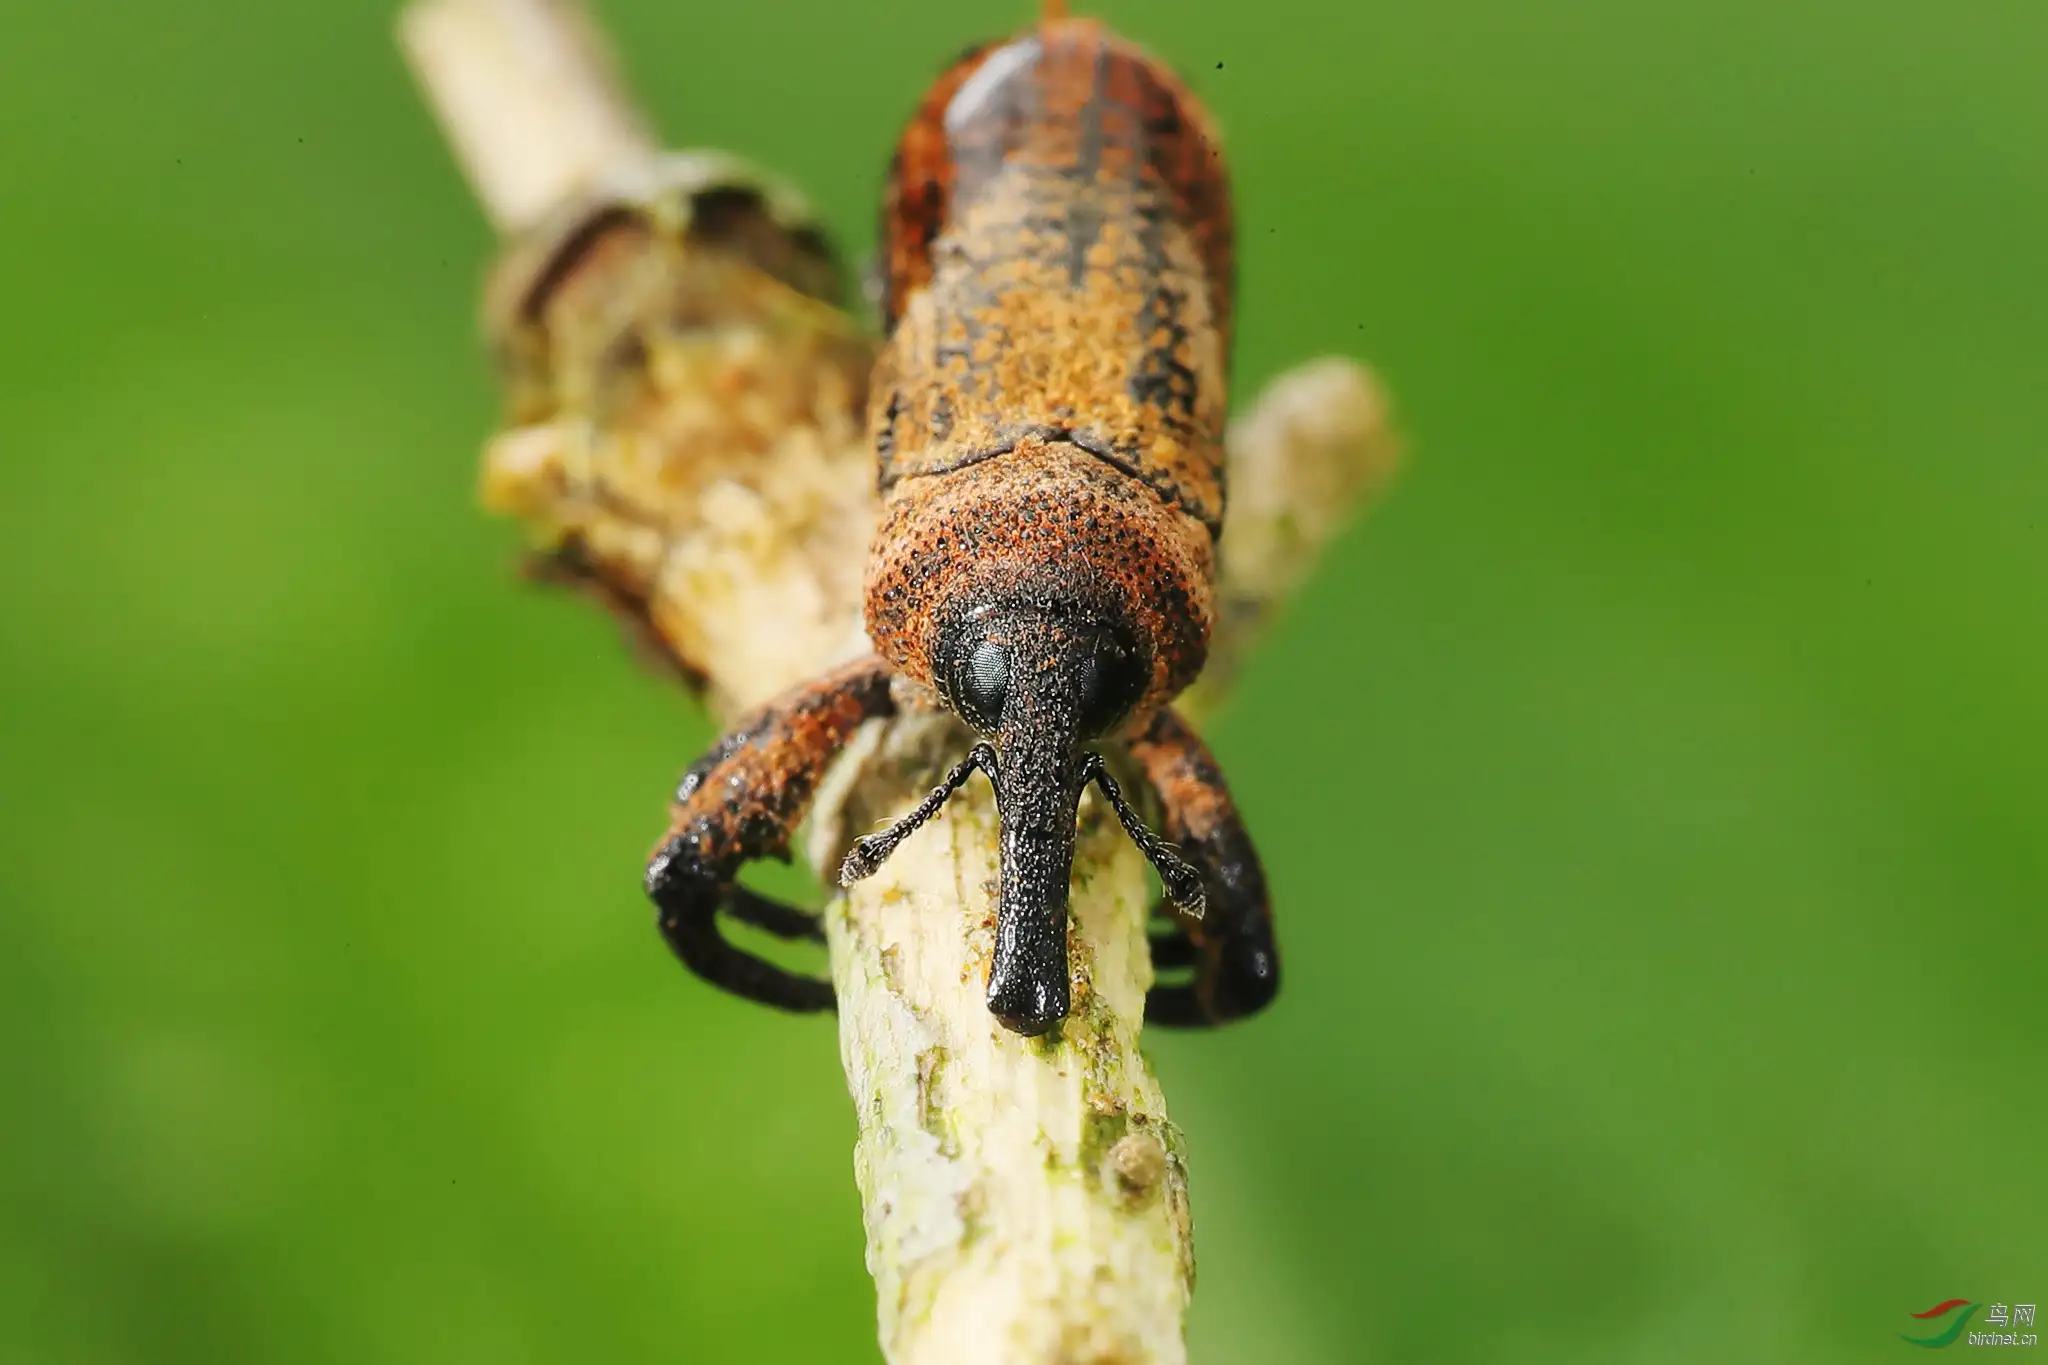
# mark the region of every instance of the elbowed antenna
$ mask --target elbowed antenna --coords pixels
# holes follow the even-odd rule
[[[853,841],[840,868],[842,886],[870,877],[909,835],[929,820],[978,768],[995,786],[1001,823],[997,935],[988,984],[987,1005],[1008,1029],[1029,1036],[1047,1033],[1065,1021],[1071,1006],[1066,935],[1078,805],[1082,793],[1091,783],[1104,795],[1126,833],[1157,870],[1167,897],[1189,921],[1202,919],[1207,899],[1202,875],[1144,823],[1127,802],[1099,753],[1079,747],[1072,720],[1055,709],[1000,727],[997,744],[980,741],[918,805],[885,830]]]
[[[1084,786],[1093,783],[1110,805],[1124,831],[1157,871],[1167,896],[1188,919],[1203,919],[1206,908],[1206,892],[1201,876],[1168,842],[1147,826],[1126,799],[1100,754],[1091,752],[1084,755]],[[841,886],[849,886],[874,874],[903,841],[930,820],[977,769],[988,775],[993,785],[1000,782],[996,747],[985,741],[975,744],[918,805],[883,831],[855,839],[842,860],[839,877]]]
[[[1158,873],[1167,898],[1190,920],[1201,920],[1205,917],[1207,899],[1204,881],[1200,872],[1181,857],[1170,843],[1146,825],[1127,801],[1100,753],[1090,752],[1084,758],[1085,781],[1093,783],[1109,803],[1124,831]]]

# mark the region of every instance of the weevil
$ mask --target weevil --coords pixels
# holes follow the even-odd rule
[[[784,853],[826,769],[859,727],[921,697],[949,709],[981,736],[924,801],[888,828],[855,840],[840,872],[845,884],[871,874],[978,770],[994,783],[1000,827],[996,937],[985,997],[994,1017],[1020,1035],[1052,1032],[1071,1011],[1066,915],[1080,799],[1092,784],[1161,876],[1171,931],[1153,939],[1155,966],[1193,968],[1190,983],[1154,986],[1146,1018],[1170,1026],[1214,1025],[1258,1011],[1275,997],[1280,971],[1263,871],[1217,764],[1170,703],[1202,670],[1215,613],[1216,546],[1225,508],[1222,445],[1234,297],[1233,220],[1226,171],[1208,115],[1168,68],[1099,23],[1051,9],[1028,32],[966,52],[929,89],[900,138],[884,190],[879,301],[886,336],[867,387],[882,513],[864,581],[865,625],[875,653],[789,691],[745,720],[685,773],[644,879],[663,935],[684,964],[720,987],[787,1010],[829,1010],[832,987],[751,956],[723,937],[720,913],[786,938],[817,937],[814,919],[737,885],[744,864]],[[1109,772],[1102,749],[1121,745],[1161,799],[1163,830],[1148,829]]]

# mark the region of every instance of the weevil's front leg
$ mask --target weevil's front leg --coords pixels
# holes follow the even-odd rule
[[[698,976],[736,995],[790,1011],[823,1011],[834,1007],[831,982],[794,974],[739,949],[723,937],[716,919],[720,910],[783,938],[819,938],[814,918],[734,885],[739,870],[751,860],[783,855],[827,768],[862,722],[892,713],[889,670],[872,656],[790,691],[746,719],[686,772],[677,789],[668,832],[655,850],[646,871],[645,889],[658,908],[657,925],[676,955]]]
[[[1155,966],[1193,965],[1194,979],[1191,984],[1155,986],[1147,998],[1147,1021],[1171,1027],[1209,1027],[1257,1012],[1271,1002],[1280,987],[1280,966],[1265,881],[1258,857],[1213,757],[1197,735],[1175,713],[1163,710],[1131,744],[1129,750],[1161,797],[1164,836],[1176,846],[1181,857],[1200,871],[1207,888],[1205,913],[1199,919],[1177,916],[1177,933],[1155,941]]]

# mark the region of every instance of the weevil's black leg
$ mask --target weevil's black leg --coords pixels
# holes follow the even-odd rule
[[[1179,934],[1155,940],[1155,966],[1173,966],[1184,956],[1196,973],[1192,984],[1155,986],[1147,1000],[1147,1021],[1170,1027],[1209,1027],[1257,1012],[1272,1001],[1280,985],[1280,965],[1264,877],[1255,850],[1214,760],[1198,736],[1172,711],[1161,711],[1129,748],[1160,796],[1165,834],[1207,883],[1207,911],[1200,920],[1179,917]],[[1175,938],[1185,939],[1185,950],[1172,943]]]
[[[782,903],[736,884],[731,887],[724,910],[733,918],[785,941],[825,942],[825,935],[817,915]]]
[[[967,754],[918,805],[883,832],[854,840],[843,861],[840,876],[841,886],[848,886],[873,874],[901,843],[931,818],[972,774],[978,768],[987,773],[993,782],[997,772],[996,750],[991,743],[981,742],[974,745]]]
[[[1171,845],[1145,825],[1128,803],[1100,755],[1092,753],[1086,759],[1086,780],[1093,781],[1110,804],[1126,833],[1150,861],[1159,875],[1168,898],[1187,919],[1200,920],[1205,914],[1206,895],[1202,873],[1179,856]]]
[[[1180,923],[1169,914],[1153,921],[1154,930],[1163,927],[1163,931],[1148,933],[1148,940],[1154,969],[1188,968],[1197,965],[1197,953],[1193,943]]]
[[[718,987],[762,1003],[794,1011],[823,1011],[834,1007],[831,982],[789,972],[727,943],[716,922],[720,910],[783,938],[817,938],[814,918],[734,885],[745,863],[783,853],[827,767],[863,722],[892,713],[889,670],[878,658],[867,658],[790,691],[748,718],[687,771],[677,789],[668,833],[654,851],[646,871],[645,888],[657,907],[657,925],[674,952],[692,971]]]

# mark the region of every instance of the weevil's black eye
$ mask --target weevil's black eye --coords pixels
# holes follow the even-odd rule
[[[1144,694],[1146,679],[1134,651],[1112,637],[1104,636],[1075,662],[1074,695],[1080,734],[1087,738],[1102,735],[1123,718]]]
[[[973,647],[957,664],[953,681],[953,698],[956,709],[971,724],[984,731],[993,731],[999,724],[1007,697],[1010,678],[1010,667],[1007,649],[992,640],[983,640]]]

